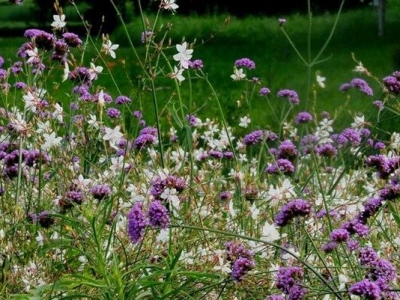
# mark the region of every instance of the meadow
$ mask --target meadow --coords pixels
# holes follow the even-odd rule
[[[76,27],[81,7],[58,8],[47,29],[28,26],[19,37],[0,39],[0,299],[128,299],[263,299],[268,300],[299,299],[399,299],[400,195],[400,134],[397,130],[399,119],[400,74],[397,70],[397,7],[389,1],[385,36],[378,38],[374,11],[370,9],[317,15],[294,15],[277,18],[237,18],[221,15],[179,17],[179,4],[172,0],[160,0],[159,10],[129,16],[114,32],[102,35],[86,34],[84,24]]]

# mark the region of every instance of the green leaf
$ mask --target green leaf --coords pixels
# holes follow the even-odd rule
[[[397,213],[395,209],[392,204],[393,203],[389,203],[388,207],[393,217],[393,218],[395,221],[398,227],[400,227],[400,217]]]

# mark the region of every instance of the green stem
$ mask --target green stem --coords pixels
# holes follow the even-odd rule
[[[312,266],[312,265],[307,262],[299,257],[294,253],[284,247],[274,243],[265,241],[255,238],[230,232],[228,232],[212,228],[206,228],[194,226],[186,225],[171,225],[172,228],[180,228],[201,231],[205,231],[223,235],[251,241],[264,244],[281,250],[285,252],[293,257],[299,261],[318,277],[332,292],[339,299],[343,299],[339,292],[335,290],[327,280],[316,270]]]
[[[159,119],[160,119],[158,114],[159,112],[157,100],[156,88],[155,85],[154,80],[151,80],[151,85],[153,104],[155,117],[156,121],[156,125],[158,134],[158,147],[160,152],[160,156],[162,168],[165,168],[164,155],[162,142],[161,129],[161,124]]]

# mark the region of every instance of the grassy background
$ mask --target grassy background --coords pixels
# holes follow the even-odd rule
[[[195,16],[179,16],[179,11],[176,15],[163,14],[158,23],[166,28],[169,23],[173,24],[169,33],[172,46],[183,41],[196,42],[192,59],[203,59],[204,69],[218,94],[226,112],[228,122],[234,125],[240,116],[247,114],[248,109],[244,107],[238,108],[236,104],[245,87],[242,82],[232,83],[231,76],[235,60],[245,57],[252,59],[258,66],[247,75],[259,77],[263,85],[270,88],[274,95],[281,88],[295,89],[303,100],[309,92],[312,99],[315,94],[307,90],[307,69],[294,52],[280,30],[275,17],[248,17],[239,19],[225,15]],[[384,37],[377,37],[377,18],[373,8],[350,11],[342,14],[332,40],[321,58],[328,59],[313,69],[311,80],[315,81],[315,72],[319,71],[326,79],[326,89],[316,88],[316,101],[311,102],[309,106],[317,112],[326,111],[337,117],[336,125],[340,128],[347,126],[355,113],[365,114],[369,118],[377,114],[371,102],[381,98],[379,87],[373,80],[367,79],[376,92],[374,97],[367,97],[356,91],[345,93],[339,92],[339,85],[361,75],[352,72],[356,64],[353,59],[352,54],[368,68],[376,78],[381,79],[400,67],[400,43],[398,39],[398,29],[400,25],[400,10],[394,1],[389,1]],[[110,33],[110,40],[121,45],[117,52],[117,59],[112,65],[112,70],[119,89],[105,75],[99,82],[114,96],[118,96],[118,91],[138,99],[133,105],[133,109],[142,108],[145,112],[146,118],[150,123],[154,122],[149,95],[138,96],[137,80],[140,70],[127,41],[124,31],[121,27]],[[185,101],[191,96],[194,104],[193,109],[202,117],[214,117],[218,115],[215,103],[211,98],[211,92],[204,82],[195,80],[191,91],[185,88],[186,81],[182,86],[182,94]],[[282,16],[287,19],[286,30],[301,53],[306,56],[308,27],[307,17],[300,15]],[[327,13],[313,17],[311,40],[312,56],[318,52],[328,36],[336,15]],[[261,98],[255,97],[252,103],[252,116],[254,126],[262,127],[273,124],[272,115]],[[0,13],[1,27],[22,25],[19,16],[25,16],[31,2],[26,0],[23,7],[13,6],[8,14],[1,8]],[[8,38],[0,38],[0,55],[6,58],[15,59],[15,52],[24,40],[20,37]],[[140,35],[143,30],[141,19],[132,15],[129,18],[128,30],[138,52],[143,54],[144,48],[140,41]],[[158,100],[161,108],[170,103],[172,91],[169,80],[159,80]],[[387,131],[400,123],[394,115],[388,115],[380,127]],[[72,7],[66,9],[68,20],[78,20]],[[177,51],[172,47],[166,52],[172,56]],[[30,28],[36,25],[28,22],[23,27]],[[154,19],[154,15],[147,15],[150,24]],[[304,109],[304,100],[298,110]]]

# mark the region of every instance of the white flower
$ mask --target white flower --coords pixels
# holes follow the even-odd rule
[[[13,127],[12,127],[15,132],[22,134],[29,135],[29,128],[30,128],[24,119],[21,113],[16,113],[15,117],[10,117],[10,121],[11,121]]]
[[[178,53],[173,56],[174,60],[179,62],[179,64],[180,68],[187,69],[188,69],[189,65],[188,65],[190,60],[192,57],[193,49],[188,49],[187,41],[182,44],[177,44],[176,47]]]
[[[72,181],[74,185],[76,185],[78,189],[85,191],[89,189],[89,185],[92,183],[92,179],[90,179],[84,178],[82,174],[80,174],[77,179],[73,179]]]
[[[45,142],[41,147],[42,150],[46,151],[51,148],[59,145],[62,139],[61,137],[56,137],[56,136],[55,132],[51,132],[50,134],[44,133],[43,136],[45,140]]]
[[[168,228],[166,229],[161,229],[160,232],[156,238],[156,241],[161,243],[165,243],[169,241],[170,233],[170,229]]]
[[[325,88],[325,83],[326,77],[323,77],[318,74],[316,76],[316,80],[318,84],[321,88]]]
[[[244,79],[246,76],[246,74],[244,73],[242,68],[238,69],[235,68],[234,71],[234,75],[233,73],[230,77],[235,81],[238,81]]]
[[[269,224],[268,221],[266,221],[262,229],[261,240],[267,242],[272,242],[279,239],[280,237],[279,231],[276,228],[273,224]]]
[[[110,141],[110,145],[114,148],[116,148],[115,143],[119,141],[123,136],[123,135],[120,131],[120,126],[117,126],[113,129],[106,127],[105,128],[105,133],[103,137],[104,140],[108,140]]]
[[[166,188],[160,196],[162,199],[167,200],[170,202],[175,210],[179,210],[180,202],[179,198],[178,198],[176,189],[172,188],[173,189],[167,188]]]
[[[54,106],[55,111],[52,113],[52,117],[60,122],[60,123],[63,122],[63,109],[57,102]]]
[[[185,79],[185,78],[182,74],[182,73],[184,69],[178,69],[175,65],[174,68],[174,72],[169,75],[170,77],[174,79],[175,78],[180,82],[184,81]]]
[[[179,6],[175,3],[175,0],[162,0],[161,7],[167,10],[170,10],[173,14]]]
[[[68,63],[66,60],[64,63],[64,69],[63,73],[62,82],[66,81],[68,78],[69,72],[70,72]]]
[[[98,74],[102,72],[103,68],[102,66],[95,66],[91,61],[90,66],[89,70],[88,68],[89,73],[89,77],[91,81],[97,79],[98,75]]]
[[[96,129],[99,129],[99,122],[97,120],[96,115],[92,114],[89,115],[89,120],[87,122],[89,125],[89,127],[92,127]]]
[[[108,53],[114,60],[116,57],[115,50],[119,48],[119,44],[111,44],[113,43],[109,40],[107,40],[102,46],[103,50],[107,56]]]
[[[39,52],[38,54],[38,50],[36,47],[32,50],[27,50],[26,53],[29,57],[29,59],[27,61],[28,64],[34,64],[40,61]]]
[[[46,132],[51,132],[49,121],[46,121],[45,123],[38,121],[37,124],[38,129],[35,131],[40,134]]]
[[[223,250],[216,250],[215,253],[217,257],[218,260],[217,265],[214,266],[212,270],[221,271],[222,274],[228,274],[232,272],[232,271],[230,268],[230,264],[227,260],[225,263],[224,259],[224,255],[225,251]],[[215,259],[214,260],[215,262]]]
[[[54,20],[51,25],[55,29],[61,29],[66,26],[65,17],[67,17],[63,14],[61,15],[53,15],[53,20]]]
[[[241,117],[240,120],[239,126],[245,128],[247,128],[250,123],[251,123],[251,119],[247,116],[243,116],[245,117]]]
[[[360,63],[355,67],[356,68],[352,70],[355,72],[360,73],[364,73],[368,74],[368,70],[363,66],[362,62],[358,62]]]
[[[254,202],[250,208],[251,216],[253,220],[256,220],[259,215],[260,211],[259,207],[258,209],[257,206],[255,204]]]
[[[35,238],[39,245],[39,246],[43,246],[44,242],[44,238],[42,234],[38,231],[38,236]]]
[[[363,128],[365,124],[366,124],[364,115],[360,116],[355,116],[354,121],[355,122],[351,123],[351,127],[354,128]]]
[[[41,100],[36,93],[34,93],[28,92],[27,94],[23,96],[23,99],[25,103],[25,108],[30,110],[35,113],[38,105],[39,107]]]
[[[99,93],[98,98],[98,103],[100,106],[104,106],[105,104],[104,92],[102,89]]]

